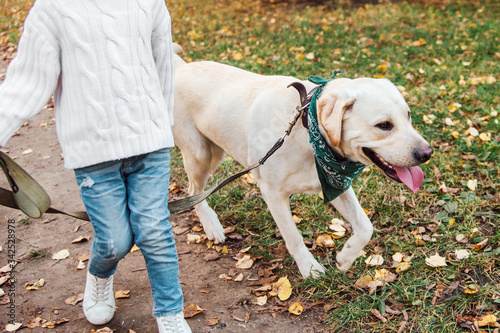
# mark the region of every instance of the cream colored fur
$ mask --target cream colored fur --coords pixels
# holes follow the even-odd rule
[[[300,98],[296,90],[287,86],[298,79],[285,76],[263,76],[218,63],[205,61],[186,63],[176,54],[175,59],[175,124],[173,128],[175,141],[182,152],[184,164],[189,180],[189,195],[200,193],[204,188],[210,173],[220,165],[226,153],[246,167],[259,161],[282,135],[292,117]],[[318,116],[323,134],[340,153],[352,160],[361,162],[368,165],[373,163],[362,152],[362,147],[371,148],[388,162],[400,166],[411,166],[419,164],[412,155],[412,149],[428,144],[412,127],[406,102],[395,86],[387,80],[363,78],[351,80],[340,78],[328,83],[318,101]],[[252,172],[290,253],[295,260],[302,275],[316,277],[325,271],[324,267],[316,261],[305,245],[292,217],[288,198],[295,193],[318,194],[321,190],[315,167],[314,157],[307,130],[298,122],[281,148],[262,166]],[[352,188],[330,202],[352,226],[354,232],[336,258],[338,267],[343,273],[348,270],[371,238],[373,230],[372,224],[360,205]],[[194,207],[209,239],[219,242],[225,241],[224,231],[215,213],[205,201]],[[396,128],[390,133],[377,129],[376,124],[389,119]],[[311,82],[301,81],[310,90],[314,86]]]

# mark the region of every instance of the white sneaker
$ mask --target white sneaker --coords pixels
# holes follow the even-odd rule
[[[158,317],[156,318],[157,322],[159,333],[192,333],[192,332],[188,324],[184,318],[183,311],[175,315]]]
[[[113,317],[115,310],[115,301],[113,291],[113,276],[106,278],[98,278],[87,271],[87,277],[84,295],[83,306],[83,310],[86,317],[89,322],[95,325],[102,325],[108,323]]]

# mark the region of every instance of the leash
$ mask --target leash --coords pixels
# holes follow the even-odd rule
[[[86,212],[66,212],[50,207],[51,201],[49,196],[39,183],[7,155],[0,151],[0,166],[6,177],[12,190],[10,191],[0,187],[0,204],[7,207],[20,210],[28,216],[34,218],[40,218],[44,213],[61,214],[83,220],[90,221]]]
[[[266,154],[263,158],[253,165],[225,179],[218,185],[210,189],[195,195],[185,198],[169,202],[168,205],[170,212],[174,213],[188,209],[201,202],[211,195],[230,183],[254,169],[264,164],[268,158],[272,156],[283,144],[286,137],[290,134],[292,129],[300,118],[302,118],[303,125],[307,128],[307,112],[314,89],[308,94],[303,84],[299,82],[295,82],[287,86],[287,88],[291,86],[295,88],[299,93],[301,102],[301,106],[297,106],[295,110],[296,113],[282,136]]]
[[[87,213],[83,211],[73,212],[67,212],[51,207],[51,201],[49,196],[40,184],[6,154],[0,151],[0,166],[6,177],[12,190],[10,191],[0,187],[0,205],[15,209],[20,210],[28,216],[34,218],[40,218],[44,213],[61,214],[82,220],[89,221]],[[266,154],[265,156],[256,163],[245,169],[227,178],[215,187],[198,194],[192,196],[169,202],[168,207],[171,213],[174,213],[186,210],[201,202],[211,195],[235,180],[262,165],[282,146],[286,137],[290,134],[292,129],[301,117],[303,124],[307,129],[307,111],[314,89],[308,94],[303,84],[299,82],[294,82],[287,87],[293,86],[299,93],[301,101],[301,106],[297,106],[295,110],[296,113],[282,136]]]

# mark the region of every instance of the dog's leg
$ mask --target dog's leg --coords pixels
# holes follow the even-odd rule
[[[337,210],[348,222],[352,224],[354,234],[348,239],[341,251],[336,255],[337,265],[339,270],[345,273],[351,267],[353,263],[360,254],[365,245],[370,241],[373,231],[373,226],[363,210],[352,188],[352,187],[331,202]]]
[[[204,151],[196,156],[188,151],[185,155],[183,151],[183,160],[186,172],[188,176],[189,183],[189,187],[188,191],[189,195],[201,193],[206,185],[209,175],[220,163],[224,157],[224,153],[220,148],[212,146],[211,149]],[[195,206],[195,210],[202,224],[208,239],[213,240],[217,243],[225,240],[224,230],[215,212],[209,206],[205,200]]]
[[[266,186],[260,186],[264,198],[285,242],[287,248],[289,252],[295,260],[303,277],[307,277],[311,276],[315,278],[319,277],[325,271],[324,267],[317,262],[304,244],[303,239],[296,226],[291,213],[289,201],[289,197],[285,194],[276,192],[272,190],[266,189]]]

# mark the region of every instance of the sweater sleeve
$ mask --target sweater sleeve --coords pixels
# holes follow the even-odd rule
[[[173,51],[172,43],[171,20],[170,15],[164,1],[158,1],[155,13],[154,25],[152,35],[152,45],[153,55],[161,85],[162,85],[163,94],[167,107],[171,127],[174,125],[174,115],[173,111],[174,105],[174,74]]]
[[[0,86],[0,146],[4,146],[12,135],[18,130],[25,121],[40,112],[56,88],[58,81],[61,67],[59,53],[57,46],[50,37],[44,35],[39,28],[38,16],[34,7],[28,15],[24,24],[24,30],[19,42],[17,54],[8,67],[4,81]]]

